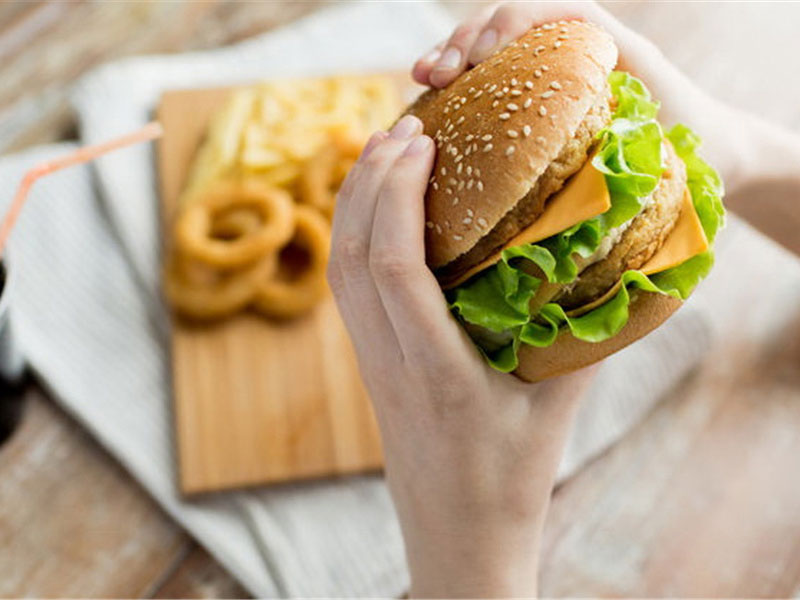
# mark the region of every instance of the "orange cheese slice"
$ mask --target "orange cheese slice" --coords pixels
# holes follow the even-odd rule
[[[691,258],[708,250],[709,244],[701,223],[694,207],[689,189],[685,187],[683,196],[681,212],[675,226],[661,247],[639,270],[647,275],[661,272],[676,266]],[[618,282],[598,299],[567,312],[568,316],[573,317],[579,316],[588,312],[610,300],[618,292],[622,281]]]
[[[695,210],[689,190],[685,187],[681,212],[674,228],[661,247],[640,270],[648,275],[669,269],[696,255],[703,253],[709,248],[709,244],[698,216]]]
[[[610,198],[603,174],[596,170],[589,159],[561,190],[550,199],[544,211],[534,223],[516,235],[499,250],[465,272],[459,278],[448,284],[447,288],[455,287],[475,274],[499,262],[503,249],[537,242],[563,231],[574,225],[603,213],[611,207]]]

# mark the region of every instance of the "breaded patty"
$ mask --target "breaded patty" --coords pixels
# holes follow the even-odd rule
[[[635,217],[606,257],[583,270],[574,284],[563,289],[553,300],[568,310],[582,306],[602,296],[617,282],[625,271],[642,267],[656,252],[662,245],[675,226],[681,211],[683,193],[686,183],[686,169],[684,163],[678,158],[670,143],[665,143],[667,168],[653,194],[653,200],[639,215]]]
[[[573,137],[564,146],[560,154],[547,168],[537,180],[528,193],[497,224],[487,235],[482,238],[469,251],[434,272],[444,287],[470,268],[498,250],[509,240],[536,220],[544,211],[547,200],[563,187],[567,179],[583,166],[596,141],[595,136],[602,129],[607,126],[611,118],[608,96],[603,96],[589,111]]]

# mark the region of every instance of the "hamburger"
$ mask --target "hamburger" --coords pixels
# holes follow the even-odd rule
[[[722,182],[716,172],[696,153],[701,140],[684,124],[665,131],[657,120],[658,105],[639,78],[615,69],[618,53],[612,38],[602,29],[584,21],[561,21],[536,27],[442,89],[425,91],[406,111],[422,119],[426,135],[433,137],[438,150],[425,198],[426,261],[442,287],[453,312],[492,367],[532,382],[563,374],[601,360],[647,334],[675,312],[713,265],[712,242],[724,219]]]

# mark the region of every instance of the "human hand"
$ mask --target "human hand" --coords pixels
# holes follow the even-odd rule
[[[401,521],[412,579],[411,595],[433,597],[535,595],[538,543],[554,477],[576,403],[590,375],[587,371],[537,384],[528,384],[490,369],[451,314],[435,278],[425,264],[423,199],[434,156],[434,142],[422,133],[422,122],[407,115],[388,133],[374,134],[344,183],[338,197],[328,277],[357,354],[363,379],[371,396],[382,435],[388,484]]]

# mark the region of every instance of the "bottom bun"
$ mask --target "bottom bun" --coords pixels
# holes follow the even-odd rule
[[[534,382],[565,374],[595,363],[618,351],[639,339],[662,324],[682,305],[682,301],[667,295],[639,291],[629,306],[629,320],[618,334],[602,342],[594,343],[580,340],[572,336],[567,329],[562,329],[554,343],[550,347],[539,348],[523,344],[519,350],[519,365],[514,374],[525,381]]]

